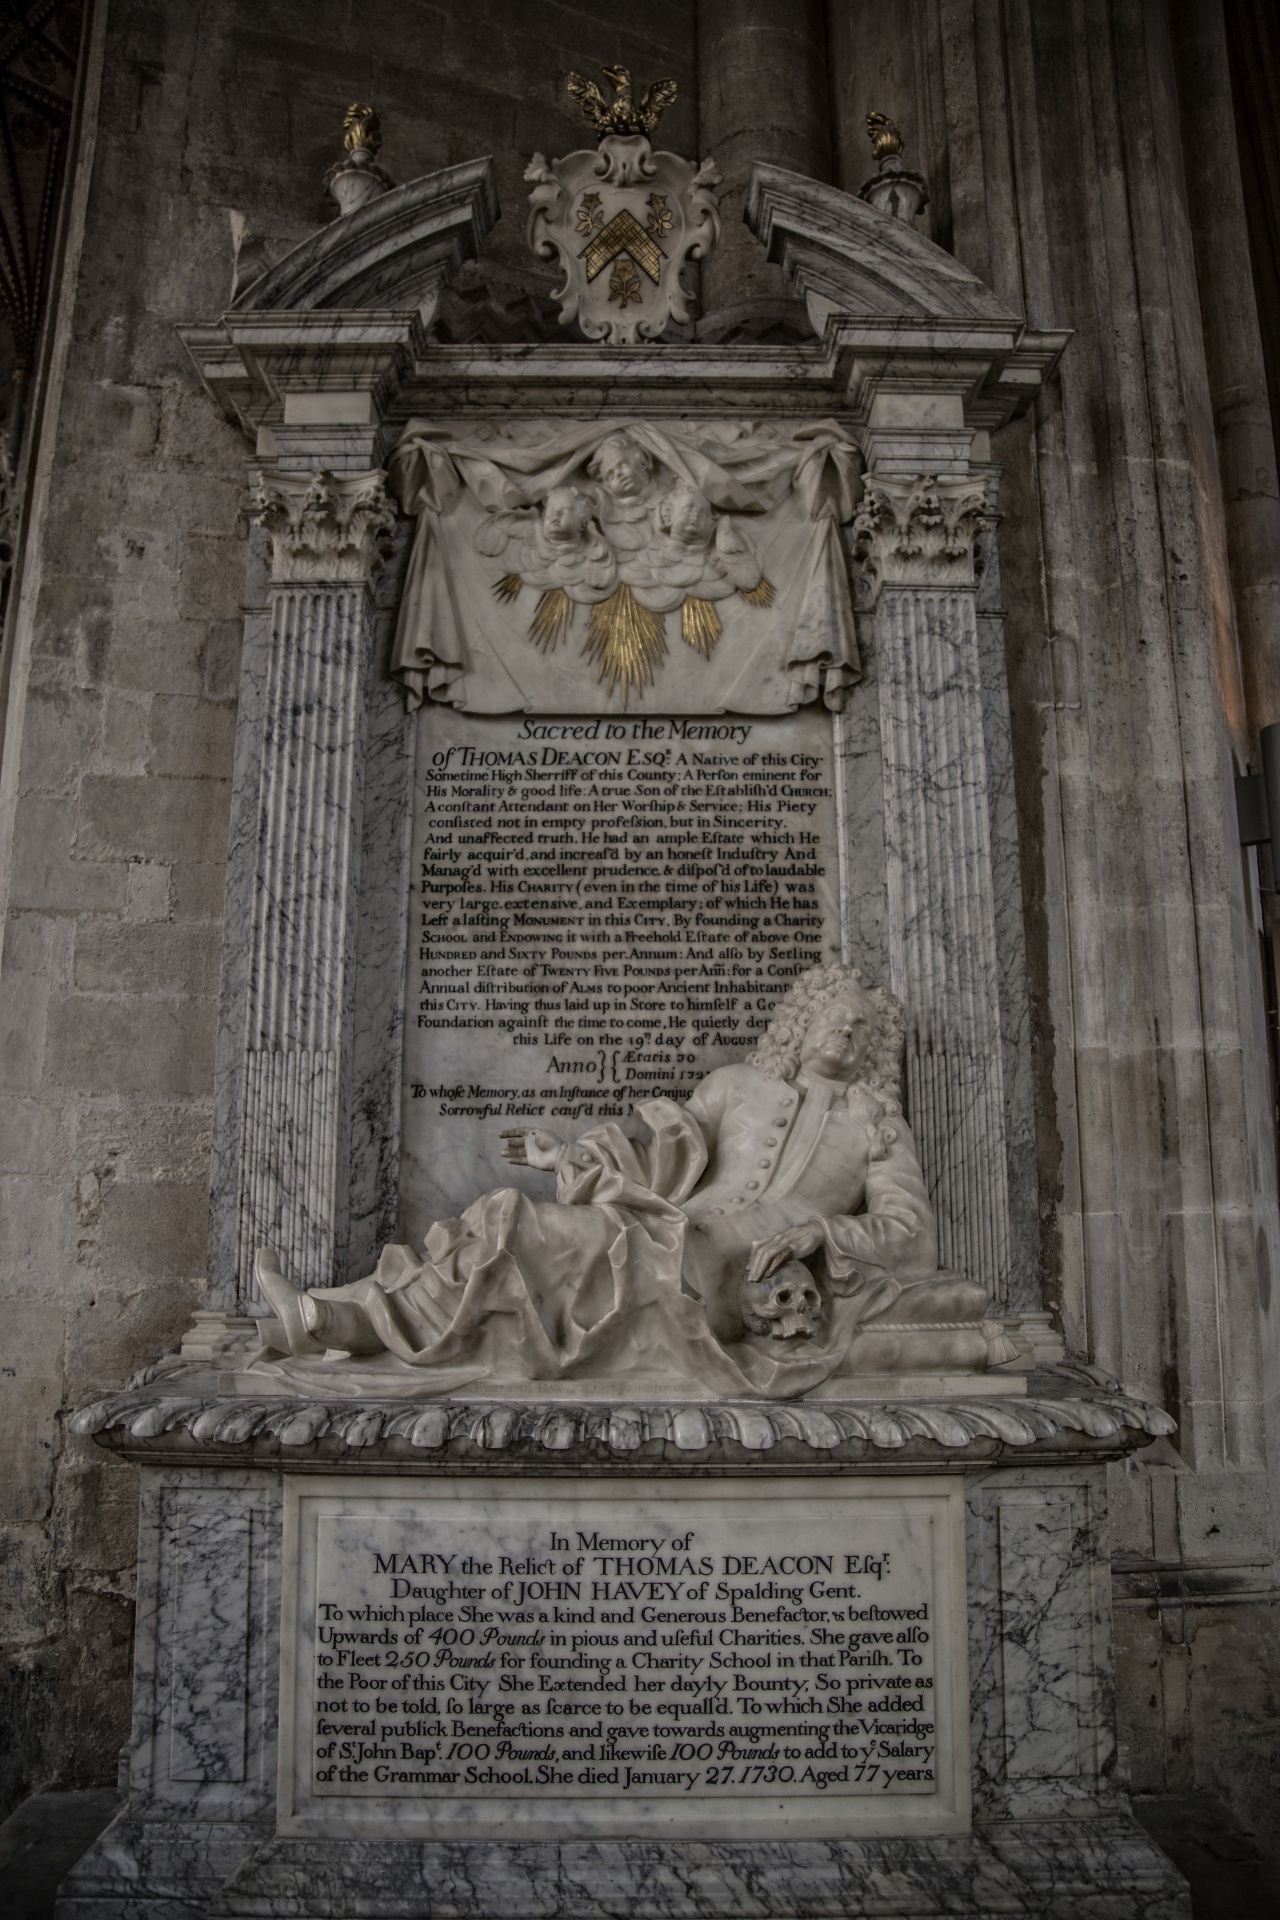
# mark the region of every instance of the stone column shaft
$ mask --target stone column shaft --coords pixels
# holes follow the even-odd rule
[[[942,1261],[987,1285],[998,1304],[1007,1300],[1011,1278],[1006,1109],[1001,1040],[994,887],[973,558],[976,534],[990,523],[984,483],[967,478],[871,479],[854,528],[876,601],[876,658],[880,700],[892,985],[907,1010],[907,1109],[937,1216]]]
[[[1233,112],[1227,44],[1220,0],[1178,0],[1171,15],[1185,142],[1195,161],[1184,170],[1194,246],[1209,388],[1223,493],[1223,511],[1248,713],[1229,713],[1237,746],[1245,746],[1249,734],[1280,719],[1280,487],[1266,369],[1254,287]],[[1228,687],[1234,680],[1233,662],[1223,680]]]
[[[272,537],[271,644],[265,687],[241,1094],[236,1219],[237,1294],[242,1302],[251,1294],[254,1253],[264,1245],[277,1249],[290,1276],[306,1286],[327,1286],[340,1277],[346,1210],[345,1149],[354,897],[359,866],[365,691],[372,633],[369,582],[394,516],[384,497],[380,472],[343,478],[278,476],[260,481],[252,515]]]
[[[770,264],[741,218],[751,163],[764,160],[826,182],[832,178],[831,135],[828,102],[825,9],[820,0],[698,0],[697,21],[699,109],[698,151],[716,161],[724,181],[719,196],[724,228],[713,257],[702,264],[702,309],[708,318],[731,309],[787,304],[779,268]]]

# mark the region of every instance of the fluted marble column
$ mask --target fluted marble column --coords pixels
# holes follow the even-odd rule
[[[236,1220],[237,1297],[251,1298],[254,1252],[264,1245],[277,1249],[291,1278],[311,1287],[332,1284],[343,1241],[347,1186],[344,1119],[349,1055],[353,917],[360,847],[365,689],[371,641],[371,584],[395,520],[378,470],[348,476],[263,474],[259,478],[249,517],[269,533],[271,549],[271,632],[264,687],[241,1084]]]
[[[1000,1303],[1009,1297],[1010,1253],[1006,1107],[1002,1058],[993,866],[979,658],[974,559],[978,533],[993,524],[986,479],[962,473],[945,476],[878,476],[872,471],[855,524],[856,544],[875,603],[876,666],[880,698],[892,982],[907,1011],[906,1069],[909,1115],[937,1214],[942,1261],[979,1279]]]

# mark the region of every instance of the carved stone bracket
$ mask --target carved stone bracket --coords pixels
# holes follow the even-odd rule
[[[273,585],[294,585],[323,582],[366,583],[382,564],[395,523],[395,509],[386,494],[382,470],[373,470],[340,477],[321,469],[308,476],[258,473],[248,515],[251,522],[264,528],[271,539],[271,574]]]
[[[874,591],[883,586],[942,587],[972,587],[975,581],[974,560],[978,535],[997,524],[984,481],[924,475],[910,482],[868,478],[863,501],[852,522],[855,551]]]

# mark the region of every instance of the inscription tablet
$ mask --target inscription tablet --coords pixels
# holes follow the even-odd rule
[[[685,1097],[711,1068],[746,1059],[788,983],[807,968],[841,957],[831,715],[813,708],[783,719],[486,719],[426,705],[419,714],[406,1007],[401,1235],[417,1246],[433,1220],[459,1213],[486,1188],[516,1185],[543,1196],[546,1181],[513,1171],[499,1154],[500,1129],[543,1124],[567,1139],[605,1119],[629,1122],[634,1103],[656,1096]]]
[[[669,1834],[707,1838],[957,1831],[968,1823],[968,1737],[961,1487],[944,1481],[554,1483],[370,1480],[361,1485],[310,1477],[287,1481],[280,1814],[282,1831],[436,1834],[441,1837]]]

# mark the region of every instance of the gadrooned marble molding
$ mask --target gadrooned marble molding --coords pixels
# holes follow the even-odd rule
[[[1177,1428],[1163,1410],[1134,1398],[1093,1368],[1069,1366],[1036,1377],[1050,1391],[1014,1402],[979,1397],[928,1402],[890,1401],[803,1403],[496,1403],[479,1399],[406,1404],[371,1399],[314,1401],[282,1396],[249,1399],[210,1389],[216,1380],[205,1365],[168,1361],[72,1417],[72,1431],[132,1457],[251,1464],[384,1467],[389,1460],[435,1465],[466,1462],[509,1466],[516,1460],[547,1467],[608,1463],[651,1467],[656,1455],[667,1464],[705,1470],[708,1466],[941,1463],[940,1456],[959,1465],[1020,1464],[1031,1458],[1118,1458]]]

